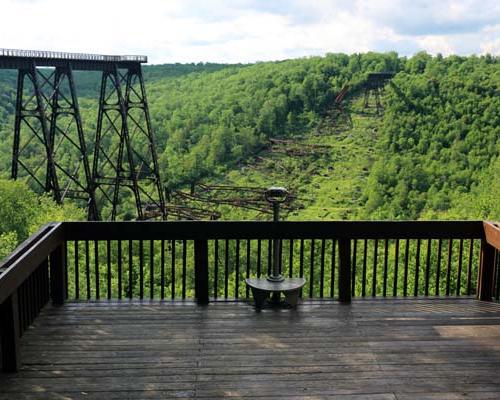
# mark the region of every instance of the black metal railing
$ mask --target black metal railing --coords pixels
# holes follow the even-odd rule
[[[77,300],[88,299],[116,298],[185,299],[194,297],[194,258],[195,240],[128,240],[75,240],[67,243],[68,298]],[[351,292],[353,297],[404,296],[476,295],[481,238],[435,239],[387,239],[350,239],[351,253]],[[263,276],[269,273],[272,263],[272,241],[268,239],[216,239],[207,241],[209,274],[209,295],[215,299],[247,299],[249,292],[244,282],[245,278]],[[281,273],[289,277],[306,277],[307,284],[302,294],[302,298],[334,298],[338,297],[339,251],[337,239],[297,239],[280,240]]]
[[[400,296],[472,296],[489,301],[500,298],[500,228],[497,224],[479,221],[407,222],[206,222],[70,222],[47,225],[25,242],[0,265],[0,322],[2,341],[2,363],[4,372],[19,368],[18,340],[50,298],[56,306],[69,299],[82,301],[92,299],[144,299],[173,300],[193,298],[201,305],[215,300],[248,299],[249,293],[244,278],[267,275],[271,268],[273,241],[278,240],[282,274],[289,277],[304,277],[308,280],[300,295],[306,299],[334,298],[347,304],[353,297]]]
[[[342,255],[349,261],[350,286],[348,294],[356,297],[377,296],[405,296],[476,295],[481,243],[484,233],[481,222],[310,222],[270,223],[220,222],[172,222],[164,225],[157,223],[126,224],[78,223],[66,223],[69,239],[67,245],[68,295],[70,299],[131,298],[185,299],[195,297],[195,251],[197,242],[206,241],[208,274],[208,295],[214,299],[247,299],[250,293],[244,282],[245,278],[269,274],[272,263],[272,240],[280,240],[281,273],[289,277],[306,277],[307,284],[302,293],[303,298],[339,298]],[[339,247],[341,242],[347,245],[347,256]]]

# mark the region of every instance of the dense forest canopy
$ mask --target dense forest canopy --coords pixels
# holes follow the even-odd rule
[[[160,145],[165,148],[162,159],[167,173],[164,177],[169,185],[182,185],[194,180],[199,180],[215,170],[232,166],[252,155],[268,143],[269,137],[291,137],[303,135],[313,129],[343,86],[348,83],[353,86],[362,81],[367,71],[398,71],[402,63],[395,53],[346,56],[338,54],[272,63],[260,63],[242,68],[231,67],[212,74],[192,74],[181,78],[160,81],[150,89],[150,98],[158,101],[152,101],[152,115],[158,126],[162,126],[169,135],[159,138]]]
[[[366,215],[375,218],[415,219],[423,216],[438,217],[451,208],[465,194],[469,193],[473,187],[477,190],[481,180],[487,179],[483,175],[492,173],[500,150],[500,98],[499,93],[500,75],[497,60],[490,57],[463,57],[433,58],[422,53],[408,61],[405,69],[394,78],[385,98],[386,110],[383,122],[383,137],[379,144],[379,150],[383,156],[373,167],[367,190]],[[457,213],[463,217],[481,217],[481,214],[467,215],[467,208]],[[482,217],[495,218],[493,214],[483,212]],[[499,183],[491,180],[492,188],[498,188]]]
[[[237,176],[243,166],[251,164],[254,157],[268,150],[270,138],[310,140],[323,117],[328,113],[336,96],[345,85],[350,85],[345,107],[353,116],[353,129],[347,128],[345,140],[339,148],[347,156],[350,150],[368,151],[366,174],[359,178],[353,176],[349,181],[333,173],[319,183],[304,179],[300,183],[303,193],[320,184],[334,191],[344,183],[359,192],[359,199],[348,214],[331,214],[328,218],[408,219],[431,218],[500,218],[499,196],[500,110],[500,70],[497,58],[489,56],[445,57],[419,53],[409,59],[393,53],[337,54],[276,62],[266,62],[244,65],[204,64],[175,64],[144,67],[151,114],[155,131],[163,184],[170,189],[181,189],[200,182],[223,182],[228,176],[242,180],[249,177]],[[83,217],[83,213],[66,213],[64,207],[54,215],[43,212],[48,206],[47,197],[30,194],[26,186],[4,180],[0,194],[1,203],[19,201],[13,194],[22,194],[29,207],[8,207],[12,215],[1,219],[19,222],[0,227],[0,234],[23,240],[28,233],[26,220],[40,221],[52,218]],[[0,177],[9,178],[14,120],[16,76],[14,71],[0,71]],[[97,73],[84,72],[75,74],[90,157],[92,153],[97,110],[97,95],[100,79]],[[370,72],[392,71],[396,74],[382,94],[383,116],[364,118],[362,109],[363,83]],[[298,163],[308,163],[307,174],[324,167],[331,171],[340,156],[326,162],[316,159],[299,160],[295,166],[288,161],[288,168],[297,168]],[[369,140],[355,140],[359,126],[374,133]],[[307,204],[295,218],[311,219]],[[228,209],[225,219],[247,217]],[[346,171],[358,161],[349,158],[342,161]],[[264,174],[258,179],[261,184],[274,184]],[[340,137],[332,133],[324,141],[339,142]],[[38,209],[46,218],[33,218],[32,209]],[[33,151],[33,157],[43,161],[44,153]]]

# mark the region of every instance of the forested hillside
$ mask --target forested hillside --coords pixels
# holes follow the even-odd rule
[[[493,57],[432,57],[422,52],[409,59],[392,54],[368,53],[359,55],[330,54],[326,56],[246,65],[203,64],[151,66],[144,67],[151,113],[156,136],[164,185],[170,190],[187,190],[190,186],[201,183],[265,186],[278,183],[291,187],[301,199],[300,206],[288,217],[296,219],[337,219],[500,218],[499,200],[500,104],[499,90],[500,74],[498,59]],[[9,177],[14,118],[15,73],[2,71],[0,77],[0,176]],[[96,121],[99,74],[81,73],[76,76],[85,131],[91,154]],[[372,107],[366,110],[363,105],[363,83],[370,72],[390,71],[397,73],[382,93],[383,113],[379,116]],[[332,150],[326,154],[304,157],[270,156],[270,138],[293,140],[299,145],[324,145]],[[344,85],[350,86],[343,106],[352,119],[352,125],[330,120],[319,129],[320,122],[331,110],[333,101]],[[259,215],[223,207],[223,218],[255,218]],[[44,154],[32,154],[42,161]]]
[[[157,127],[160,148],[164,148],[162,159],[165,172],[164,177],[169,186],[174,187],[196,181],[235,165],[267,146],[269,137],[292,137],[305,134],[313,130],[343,85],[349,83],[354,86],[363,79],[367,72],[391,70],[399,71],[401,62],[394,53],[384,54],[368,54],[360,56],[333,55],[271,63],[261,63],[244,67],[231,67],[212,74],[190,74],[178,79],[166,79],[150,86],[149,93],[152,115]]]
[[[495,218],[494,209],[498,212],[498,199],[492,203],[496,208],[481,211],[476,208],[474,197],[469,198],[470,204],[464,206],[462,197],[473,189],[476,194],[498,189],[500,183],[492,177],[498,164],[497,158],[500,151],[500,70],[497,60],[490,58],[464,57],[435,58],[425,55],[418,55],[408,62],[405,69],[394,78],[385,98],[386,110],[382,127],[383,136],[378,146],[378,152],[383,156],[373,167],[366,192],[367,201],[364,215],[371,218],[410,219],[425,217],[432,218],[446,216],[447,211],[451,210],[462,218],[483,217]],[[486,180],[491,184],[485,186]]]

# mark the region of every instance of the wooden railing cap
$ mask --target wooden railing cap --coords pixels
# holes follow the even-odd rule
[[[500,250],[500,222],[496,221],[484,221],[483,223],[485,234],[485,236],[487,243],[494,247],[498,250]]]

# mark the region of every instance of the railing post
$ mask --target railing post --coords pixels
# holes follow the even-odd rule
[[[480,267],[478,281],[478,299],[482,301],[492,301],[494,294],[494,284],[495,262],[495,248],[483,240],[481,244]]]
[[[208,283],[209,279],[208,268],[208,244],[207,240],[195,240],[194,244],[195,260],[195,297],[199,305],[205,305],[209,303],[209,294]]]
[[[339,301],[343,303],[351,303],[351,252],[350,239],[339,239],[339,276],[338,281],[339,297]]]
[[[66,297],[66,258],[66,243],[62,242],[50,255],[50,282],[51,296],[53,305],[60,305],[64,304]]]
[[[18,371],[20,364],[19,339],[20,335],[19,326],[19,315],[17,289],[0,305],[0,330],[1,344],[2,366],[3,372],[14,372]]]

